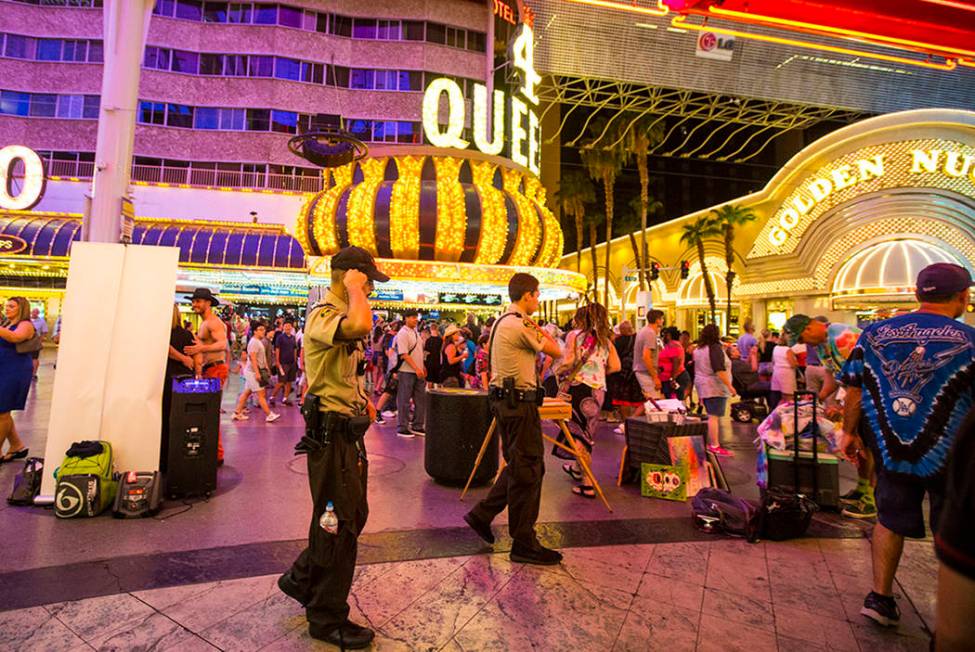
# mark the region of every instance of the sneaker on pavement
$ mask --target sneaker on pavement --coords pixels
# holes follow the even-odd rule
[[[425,429],[423,428],[411,427],[411,430],[414,435],[424,437],[425,435]]]
[[[249,419],[249,416],[245,413],[234,412],[232,416],[232,420],[236,421],[247,420]]]
[[[734,457],[734,453],[721,446],[714,446],[708,445],[707,450],[718,456],[725,457]]]
[[[273,412],[272,412],[266,417],[265,421],[268,423],[271,423],[281,418],[281,415],[277,413]]]
[[[341,626],[328,629],[322,628],[314,623],[309,623],[309,634],[311,638],[324,641],[343,650],[363,649],[369,647],[374,638],[374,630],[347,622]]]
[[[895,626],[899,623],[900,617],[900,611],[893,596],[884,596],[872,591],[865,598],[863,607],[860,614],[869,618],[878,624],[887,627]]]
[[[510,554],[511,561],[522,563],[538,565],[557,565],[562,561],[563,555],[557,551],[546,548],[540,545],[533,547],[528,547],[515,542],[512,547]]]
[[[375,423],[381,425],[385,425],[386,421],[385,420],[381,414],[377,414],[375,421]]]
[[[838,502],[842,505],[854,505],[862,499],[864,495],[857,487],[838,497]]]
[[[841,512],[845,517],[863,519],[875,518],[877,514],[876,502],[862,499],[854,504],[845,506]]]
[[[382,416],[389,418],[396,417],[397,413],[398,412],[394,411],[387,410],[382,412]]]
[[[401,430],[397,430],[397,436],[401,437],[402,438],[415,438],[415,436],[413,432],[406,430],[408,431]]]

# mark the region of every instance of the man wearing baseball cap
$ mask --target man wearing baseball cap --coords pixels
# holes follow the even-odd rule
[[[344,649],[367,648],[374,636],[373,630],[350,622],[348,600],[357,554],[357,540],[366,522],[368,508],[366,492],[368,464],[363,436],[375,417],[375,410],[368,398],[365,386],[365,341],[372,329],[372,315],[368,300],[375,281],[384,282],[390,279],[378,269],[370,253],[352,245],[341,250],[331,258],[331,287],[309,313],[303,337],[308,391],[301,410],[306,422],[305,434],[295,451],[306,453],[313,507],[308,546],[278,582],[279,589],[305,607],[311,636]]]
[[[957,320],[969,304],[972,278],[968,270],[955,264],[937,263],[922,269],[915,285],[920,309],[872,324],[865,328],[842,370],[841,378],[847,389],[840,449],[849,460],[857,457],[865,444],[872,451],[877,469],[876,497],[878,516],[872,538],[873,586],[860,612],[880,625],[891,626],[898,624],[900,613],[892,594],[894,577],[900,560],[905,537],[923,538],[926,534],[922,505],[925,493],[930,497],[930,528],[936,532],[944,494],[945,469],[961,422],[975,403],[975,329]]]

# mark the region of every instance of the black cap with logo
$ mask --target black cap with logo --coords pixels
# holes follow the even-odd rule
[[[390,280],[389,276],[381,272],[377,267],[374,259],[370,253],[360,247],[354,246],[349,246],[342,249],[331,257],[331,268],[344,270],[355,269],[365,274],[370,280],[378,282],[386,282]]]
[[[961,266],[949,263],[935,263],[926,267],[919,272],[916,286],[919,297],[923,299],[926,295],[941,296],[959,293],[973,285],[972,277],[968,270]]]

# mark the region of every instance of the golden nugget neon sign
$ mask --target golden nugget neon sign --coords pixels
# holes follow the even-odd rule
[[[836,192],[882,177],[892,168],[902,171],[909,160],[909,175],[937,174],[952,178],[969,177],[975,184],[975,157],[952,150],[932,149],[911,149],[909,158],[903,157],[889,160],[888,154],[880,154],[867,158],[856,160],[849,164],[833,167],[827,166],[807,180],[788,197],[773,217],[768,237],[771,244],[777,247],[785,243],[791,233],[799,224],[801,219]]]
[[[538,115],[535,109],[540,101],[535,88],[542,79],[534,69],[533,34],[531,27],[524,23],[518,31],[511,48],[512,65],[520,74],[522,84],[515,95],[508,98],[502,90],[495,90],[489,101],[486,85],[474,84],[472,135],[475,147],[484,154],[499,155],[504,151],[506,137],[508,142],[508,157],[515,163],[527,168],[537,176],[540,172],[541,133]],[[424,132],[428,141],[436,147],[467,149],[471,143],[462,137],[466,116],[465,99],[461,87],[452,79],[444,77],[432,80],[424,93],[422,113]],[[447,124],[442,126],[439,121],[441,98],[445,96],[447,103]],[[491,110],[491,134],[488,133],[488,114]]]

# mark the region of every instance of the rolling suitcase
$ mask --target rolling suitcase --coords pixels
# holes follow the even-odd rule
[[[817,420],[818,404],[815,392],[800,391],[795,393],[794,428],[794,449],[790,451],[782,451],[768,450],[768,488],[788,492],[805,495],[816,502],[820,507],[833,508],[838,507],[839,487],[839,459],[834,455],[826,453],[820,454],[818,450],[819,430]],[[811,402],[812,416],[809,427],[812,434],[812,451],[800,451],[799,424],[800,402],[804,397]]]

